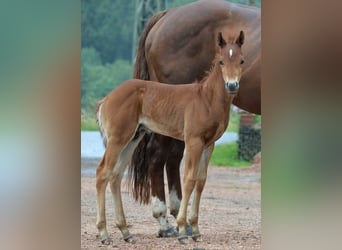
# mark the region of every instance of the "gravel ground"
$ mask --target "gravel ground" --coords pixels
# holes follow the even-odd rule
[[[260,163],[244,168],[222,167],[209,166],[208,177],[201,199],[199,225],[203,238],[203,242],[193,242],[190,237],[189,245],[179,245],[177,238],[158,238],[156,233],[159,229],[157,221],[153,218],[150,206],[140,205],[134,201],[128,192],[123,180],[122,195],[127,222],[131,233],[135,237],[136,243],[130,244],[123,241],[120,231],[114,226],[113,211],[113,204],[109,188],[106,194],[106,210],[108,231],[114,243],[109,246],[103,246],[97,236],[96,219],[96,200],[95,177],[95,169],[99,159],[91,158],[82,158],[81,203],[81,249],[88,249],[209,249],[261,249],[261,204]],[[169,215],[170,222],[176,226],[175,219]]]

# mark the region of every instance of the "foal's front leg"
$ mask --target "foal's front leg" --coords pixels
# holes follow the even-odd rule
[[[192,206],[191,208],[191,212],[189,220],[192,230],[192,239],[195,241],[201,241],[201,235],[199,231],[198,223],[199,211],[199,206],[202,192],[206,181],[207,175],[207,170],[210,158],[212,154],[214,148],[214,144],[213,144],[208,147],[204,149],[200,159],[198,172],[196,185],[195,187]]]
[[[203,150],[204,146],[202,140],[198,138],[186,141],[186,146],[185,144],[186,150],[185,166],[184,175],[184,186],[183,195],[180,206],[179,212],[177,218],[177,222],[179,229],[179,233],[178,240],[183,244],[187,244],[188,242],[186,228],[186,224],[187,206],[192,192],[196,184],[198,168],[200,160]]]

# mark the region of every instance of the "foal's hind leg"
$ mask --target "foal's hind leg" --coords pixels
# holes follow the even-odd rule
[[[105,194],[107,185],[111,175],[112,169],[115,164],[116,160],[111,154],[107,147],[104,155],[100,163],[97,168],[96,173],[96,179],[97,201],[97,220],[96,224],[99,231],[102,243],[108,245],[113,241],[109,237],[106,226],[105,203]]]
[[[121,180],[128,161],[125,153],[125,146],[134,132],[134,129],[133,132],[125,134],[114,139],[114,137],[109,138],[107,144],[105,154],[98,167],[96,173],[97,202],[98,207],[97,214],[97,227],[99,231],[102,243],[107,245],[111,243],[106,227],[105,208],[105,193],[108,182],[110,181],[112,194],[113,194],[115,215],[115,221],[122,233],[125,240],[131,242],[131,237],[127,228],[122,205],[121,194]]]
[[[124,240],[130,243],[134,243],[135,241],[129,231],[126,222],[123,207],[121,193],[121,183],[124,172],[131,158],[135,148],[137,144],[141,138],[141,134],[140,137],[133,140],[128,143],[124,148],[120,154],[116,165],[113,173],[113,177],[111,181],[111,191],[113,196],[115,215],[115,222],[117,226],[120,230],[123,236]]]
[[[97,200],[97,220],[96,224],[99,231],[102,243],[107,245],[111,243],[111,241],[108,234],[106,226],[105,207],[105,192],[108,181],[106,177],[105,176],[105,169],[104,171],[105,163],[105,157],[104,155],[100,163],[97,168],[96,173],[96,178]]]

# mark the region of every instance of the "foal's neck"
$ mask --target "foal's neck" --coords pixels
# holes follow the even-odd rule
[[[221,103],[226,105],[227,103],[228,102],[232,100],[233,96],[229,95],[225,87],[225,85],[220,66],[218,62],[215,62],[213,67],[211,71],[209,73],[206,79],[203,83],[203,91],[207,97],[210,101],[210,102],[217,101]]]

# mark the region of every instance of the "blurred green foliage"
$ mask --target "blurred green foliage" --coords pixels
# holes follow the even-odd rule
[[[234,132],[238,133],[239,129],[240,121],[240,117],[238,112],[236,112],[231,108],[229,121],[228,126],[226,130],[228,132]]]
[[[110,0],[83,0],[81,4],[81,44],[82,48],[89,47],[93,47],[99,54],[103,63],[113,63],[116,59],[120,58],[128,61],[131,57],[134,19],[135,15],[135,1],[117,0],[114,1]]]
[[[95,109],[96,103],[113,89],[124,81],[131,78],[133,74],[132,53],[133,32],[135,15],[135,1],[117,0],[103,0],[99,1],[95,0],[83,0],[81,3],[81,108],[82,112],[81,123],[81,129],[94,129],[95,121]],[[171,8],[193,2],[195,0],[167,0],[167,8]],[[254,1],[246,0],[234,0],[233,2],[248,4]],[[260,6],[260,0],[253,5]],[[232,129],[236,130],[233,125]]]
[[[96,103],[113,89],[124,81],[131,78],[132,72],[132,64],[125,60],[119,59],[112,63],[102,64],[100,56],[98,52],[93,48],[82,48],[81,55],[81,95],[82,93],[81,104],[82,112],[90,113],[94,113]]]

